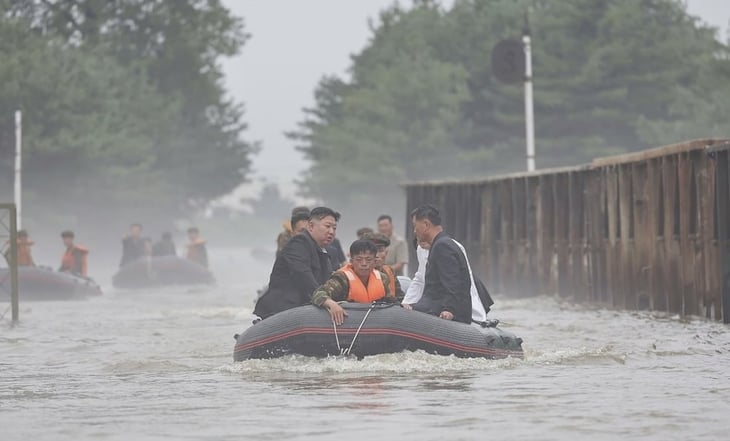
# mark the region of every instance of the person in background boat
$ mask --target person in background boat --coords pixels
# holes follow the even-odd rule
[[[277,253],[279,253],[286,245],[293,236],[300,233],[306,229],[309,221],[309,214],[310,212],[308,208],[303,206],[299,206],[292,209],[290,220],[284,222],[282,225],[284,229],[277,237]]]
[[[402,301],[402,307],[408,309],[412,309],[412,305],[416,304],[422,297],[424,286],[424,275],[428,259],[430,244],[424,241],[420,242],[416,239],[415,241],[417,258],[418,262],[418,267]]]
[[[198,227],[190,227],[187,231],[189,241],[187,244],[187,251],[186,258],[208,269],[208,260],[206,244],[205,240],[201,239]]]
[[[175,244],[172,238],[172,234],[169,232],[163,232],[160,240],[152,245],[152,256],[156,257],[169,256],[177,256],[176,248]]]
[[[87,271],[88,265],[87,263],[88,249],[82,246],[74,244],[75,236],[73,232],[68,230],[62,232],[61,235],[66,250],[61,259],[61,265],[59,269],[60,272],[66,272],[85,277],[87,277]]]
[[[317,288],[312,296],[311,302],[315,305],[327,309],[334,323],[338,325],[342,324],[348,313],[336,302],[347,301],[361,303],[369,303],[380,300],[398,302],[390,288],[390,280],[388,274],[377,269],[376,264],[378,251],[374,241],[370,239],[358,239],[350,245],[350,262],[332,274],[326,282]]]
[[[424,287],[421,299],[413,306],[415,310],[438,316],[443,319],[467,323],[471,323],[472,298],[470,292],[471,285],[470,274],[466,258],[454,241],[444,232],[439,211],[431,205],[424,205],[414,210],[411,214],[414,232],[418,240],[429,243],[430,247],[427,265],[424,276]]]
[[[272,269],[269,281],[269,288],[257,301],[254,314],[264,319],[279,312],[311,303],[312,295],[317,288],[327,280],[333,270],[332,263],[326,248],[334,239],[340,214],[327,207],[317,207],[311,211],[307,227],[303,233],[293,236],[277,256]]]
[[[387,256],[390,241],[384,234],[371,232],[364,234],[361,239],[370,240],[376,245],[377,251],[375,263],[375,268],[383,272],[388,276],[389,284],[389,292],[394,293],[395,297],[398,301],[402,301],[405,295],[403,291],[400,283],[392,268],[384,263]]]
[[[29,236],[26,230],[19,230],[17,233],[17,261],[16,259],[17,266],[28,266],[33,267],[36,266],[32,257],[31,248],[35,243],[29,239]],[[8,247],[5,256],[9,263],[10,250],[9,246],[10,242],[5,242]]]
[[[390,241],[390,245],[388,248],[388,254],[385,263],[388,265],[395,271],[396,275],[403,275],[404,267],[408,259],[408,252],[407,245],[403,239],[394,234],[393,228],[392,217],[386,214],[382,214],[377,220],[378,232],[385,235]]]
[[[143,226],[139,223],[135,223],[130,226],[130,232],[122,238],[123,251],[120,266],[122,267],[135,261],[151,254],[150,240],[142,237]]]

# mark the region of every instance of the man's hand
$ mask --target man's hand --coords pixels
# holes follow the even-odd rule
[[[441,318],[447,320],[453,320],[454,316],[451,312],[447,311],[442,311],[439,316]]]
[[[327,299],[322,305],[324,307],[328,310],[332,320],[336,325],[342,325],[344,321],[344,317],[348,316],[347,312],[341,307],[338,303],[331,299]]]
[[[407,304],[403,303],[402,305],[401,303],[402,308],[409,310],[412,310],[413,308],[411,304]]]

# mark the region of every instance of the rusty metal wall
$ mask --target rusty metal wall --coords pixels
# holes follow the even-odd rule
[[[730,162],[728,140],[698,140],[621,156],[597,159],[585,166],[509,175],[472,182],[419,183],[406,185],[407,213],[425,202],[441,209],[445,228],[467,247],[474,266],[492,290],[512,296],[547,294],[624,309],[650,309],[685,315],[698,315],[730,323]],[[417,263],[412,251],[411,268],[415,270]]]

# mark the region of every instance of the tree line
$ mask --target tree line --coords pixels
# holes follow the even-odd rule
[[[87,225],[113,221],[128,222],[156,216],[171,218],[205,205],[208,201],[231,190],[248,177],[251,157],[258,145],[245,140],[244,106],[227,97],[219,58],[237,55],[248,38],[242,19],[233,16],[218,0],[0,0],[0,167],[8,172],[0,172],[0,198],[12,198],[12,153],[14,149],[13,113],[17,108],[24,112],[24,184],[27,225],[56,222],[68,225]]]
[[[522,86],[499,84],[491,72],[491,49],[503,38],[520,38],[528,8],[532,43],[538,168],[586,163],[595,158],[699,137],[730,136],[730,53],[728,45],[717,38],[717,32],[690,15],[680,0],[617,0],[602,2],[591,0],[456,0],[449,9],[432,0],[416,0],[408,8],[395,3],[371,22],[371,36],[365,48],[353,55],[348,77],[325,76],[315,89],[315,105],[305,110],[301,123],[289,135],[312,165],[302,180],[303,192],[341,207],[386,207],[400,215],[403,201],[398,183],[431,179],[479,177],[524,170],[524,114]]]

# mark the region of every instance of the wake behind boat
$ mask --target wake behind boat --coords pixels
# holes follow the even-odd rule
[[[18,270],[18,277],[19,299],[24,300],[59,300],[80,299],[92,296],[98,296],[102,294],[100,286],[91,279],[64,272],[57,272],[45,267],[20,266]],[[10,286],[10,278],[7,268],[0,268],[0,283],[3,289],[9,292]]]
[[[312,304],[284,311],[257,323],[235,338],[234,360],[274,358],[294,354],[316,357],[324,357],[348,353],[359,358],[379,354],[421,350],[428,353],[469,358],[491,358],[522,357],[522,340],[511,333],[498,328],[496,319],[484,324],[469,325],[445,320],[419,312],[406,310],[395,304],[381,304],[341,303],[348,315],[343,325],[334,329],[329,312]]]
[[[188,259],[175,256],[144,257],[122,267],[113,277],[113,286],[118,288],[135,289],[175,285],[201,285],[214,283],[214,277],[208,269]]]

